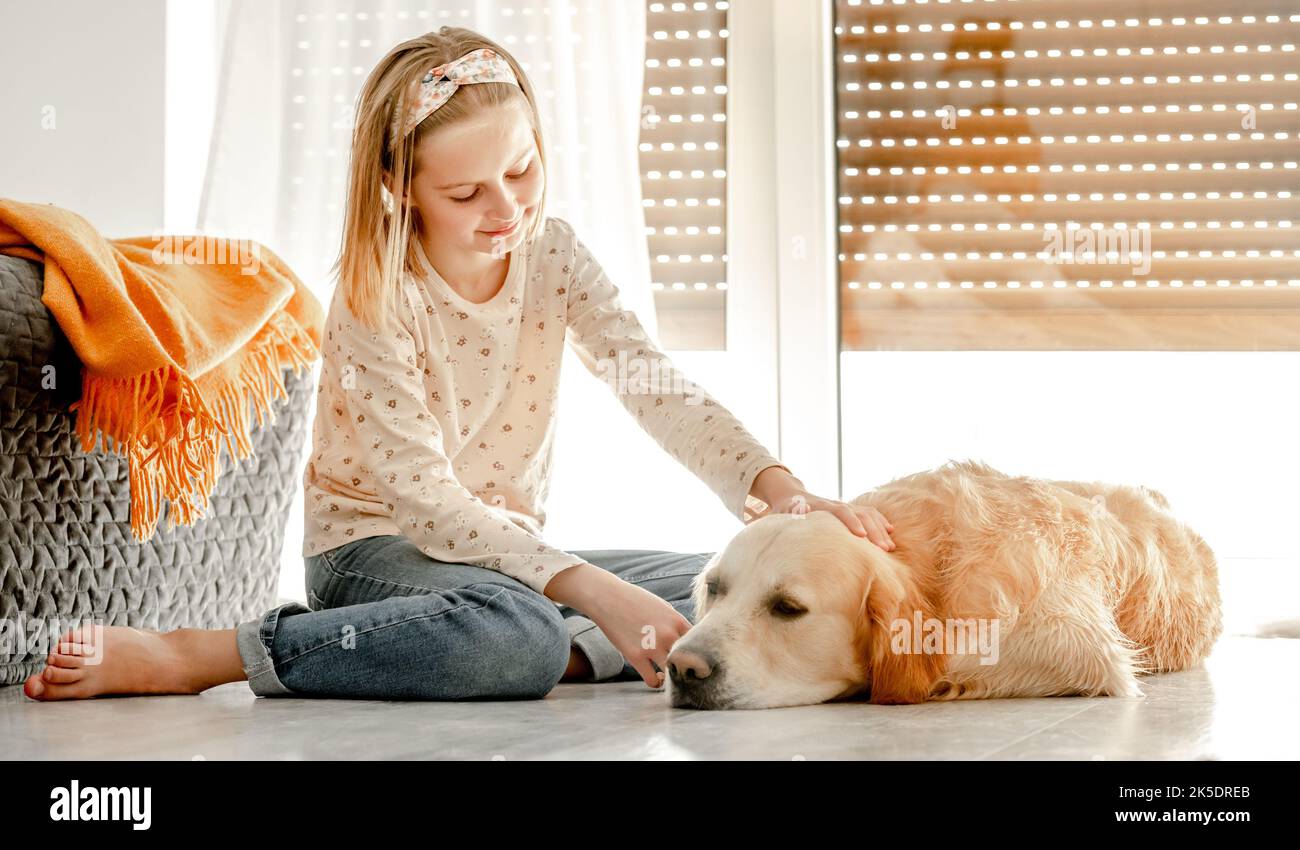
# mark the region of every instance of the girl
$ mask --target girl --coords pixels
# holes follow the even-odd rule
[[[46,701],[114,693],[191,693],[245,678],[257,695],[322,695],[387,699],[539,698],[560,681],[639,677],[653,688],[663,684],[671,646],[692,624],[691,584],[712,554],[617,550],[564,552],[542,541],[560,362],[567,341],[594,375],[618,369],[667,377],[676,391],[621,373],[619,399],[645,430],[703,481],[742,521],[757,515],[745,506],[751,495],[778,512],[809,509],[835,512],[850,530],[889,550],[888,522],[873,509],[814,496],[706,392],[680,377],[618,300],[618,291],[566,221],[544,215],[546,153],[532,88],[516,61],[498,45],[466,29],[447,27],[398,45],[372,70],[359,97],[339,274],[327,319],[311,457],[304,473],[307,606],[291,601],[233,629],[154,632],[122,627],[81,627],[62,636],[43,671],[24,683],[27,696]]]

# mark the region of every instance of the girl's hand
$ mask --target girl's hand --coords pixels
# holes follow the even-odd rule
[[[818,497],[811,494],[796,494],[792,499],[791,513],[798,511],[805,513],[812,510],[827,510],[839,517],[849,530],[859,537],[866,537],[885,551],[892,551],[896,546],[888,534],[894,527],[876,508],[865,505],[855,505],[835,500]]]
[[[837,516],[851,532],[860,537],[866,537],[886,552],[897,547],[888,533],[895,528],[876,508],[865,505],[856,505],[816,496],[804,490],[776,499],[770,510],[763,515],[771,513],[786,513],[802,515],[815,510],[826,510]]]
[[[662,687],[666,682],[668,668],[666,658],[674,645],[693,625],[666,601],[643,588],[607,573],[614,581],[604,580],[599,602],[589,605],[584,612],[601,630],[632,667],[640,674],[646,685],[652,688]]]
[[[836,515],[852,533],[860,537],[866,537],[886,552],[897,548],[888,533],[895,528],[876,508],[865,505],[856,505],[816,496],[807,491],[800,480],[796,478],[782,464],[763,469],[755,479],[750,494],[768,505],[768,510],[758,514],[746,506],[746,523],[773,513],[787,513],[802,515],[814,510],[826,510]]]

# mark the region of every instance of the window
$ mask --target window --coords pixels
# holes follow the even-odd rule
[[[1228,5],[1200,0],[1154,3],[1099,0],[1004,0],[917,2],[840,0],[836,4],[839,261],[842,347],[846,350],[1099,350],[1288,350],[1300,339],[1300,255],[1296,234],[1300,114],[1297,110],[1300,18],[1288,0],[1256,0]]]
[[[728,2],[647,3],[645,91],[640,149],[643,195],[659,334],[663,347],[676,350],[720,350],[726,348],[726,226],[727,46]]]

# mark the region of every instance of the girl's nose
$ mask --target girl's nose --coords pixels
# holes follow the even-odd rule
[[[516,201],[513,192],[507,189],[494,190],[494,207],[490,213],[493,220],[506,225],[518,218],[520,206]]]
[[[514,212],[504,211],[499,211],[493,214],[491,218],[492,226],[498,229],[508,227],[512,224],[517,221],[520,215],[520,211],[517,207]]]

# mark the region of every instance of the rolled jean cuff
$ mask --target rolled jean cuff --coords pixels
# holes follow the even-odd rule
[[[269,649],[280,616],[284,613],[309,613],[311,609],[300,603],[291,601],[273,609],[260,619],[239,624],[236,628],[236,641],[243,669],[253,693],[260,696],[273,696],[293,693],[278,678]]]
[[[593,672],[592,677],[586,681],[597,682],[612,679],[622,673],[627,663],[625,659],[593,621],[583,616],[572,616],[565,619],[572,646],[578,647],[588,659]]]

